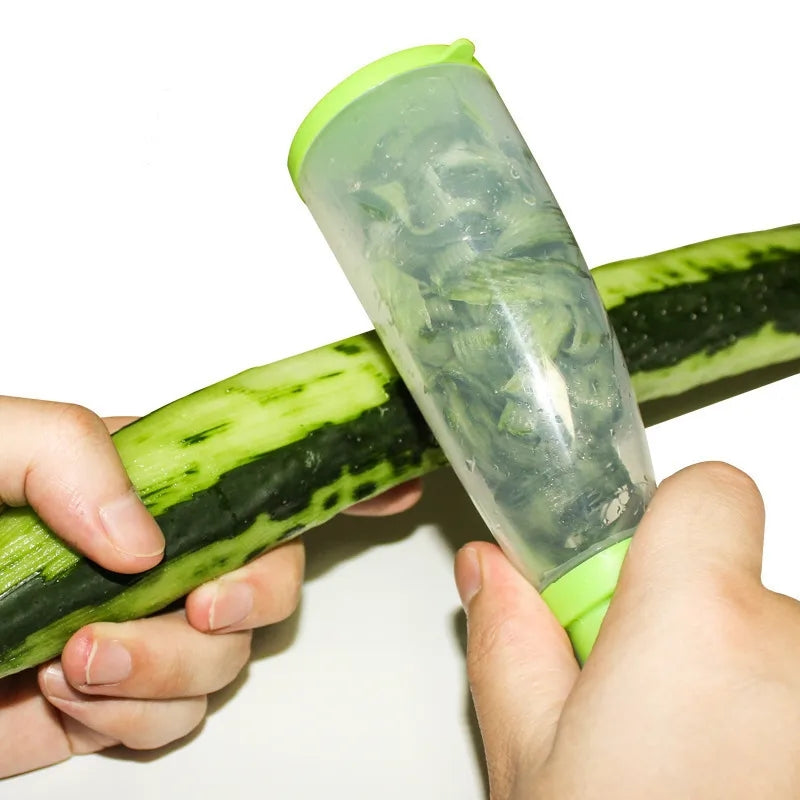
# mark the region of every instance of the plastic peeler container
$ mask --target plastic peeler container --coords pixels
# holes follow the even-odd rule
[[[425,46],[402,51],[370,64],[338,85],[315,106],[299,129],[290,149],[289,166],[295,186],[310,210],[452,466],[498,543],[517,567],[538,588],[570,636],[579,659],[587,658],[610,600],[629,541],[654,491],[653,471],[640,416],[622,354],[586,264],[553,195],[498,92],[465,39],[448,46]]]

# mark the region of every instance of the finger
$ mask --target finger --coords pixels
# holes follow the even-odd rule
[[[126,573],[138,572],[156,565],[163,557],[164,539],[158,526],[135,493],[103,422],[91,412],[79,406],[6,397],[0,397],[0,501],[12,505],[31,505],[54,532],[92,559],[110,570]]]
[[[691,654],[698,649],[715,650],[738,636],[737,625],[746,621],[758,606],[754,601],[760,592],[765,509],[757,487],[746,474],[722,462],[707,462],[686,468],[662,482],[636,530],[611,603],[585,672],[600,675],[618,669],[619,660],[635,657],[638,664],[644,652],[652,659],[668,659],[675,664],[684,652]],[[679,636],[670,636],[668,631],[679,631]]]
[[[191,628],[181,611],[147,619],[118,624],[98,623],[87,626],[76,633],[67,644],[61,656],[61,667],[71,686],[84,694],[145,699],[166,699],[204,695],[222,688],[233,680],[249,660],[251,632],[233,633],[223,637],[209,636]]]
[[[97,752],[121,744],[120,740],[90,727],[65,713],[43,699],[43,702],[50,706],[53,712],[59,715],[62,731],[71,755],[84,755]]]
[[[650,598],[659,599],[697,590],[704,592],[721,582],[734,579],[760,584],[762,563],[764,528],[764,505],[756,485],[746,474],[731,466],[720,462],[707,462],[686,468],[662,482],[638,527],[622,570],[614,604],[620,607],[642,602]]]
[[[51,704],[81,725],[65,726],[77,752],[117,742],[134,749],[153,749],[173,742],[185,736],[200,724],[206,714],[207,700],[205,696],[166,700],[146,700],[91,697],[74,689],[67,680],[58,664],[52,664],[39,673],[39,682],[43,693]]]
[[[46,702],[38,688],[35,671],[29,670],[0,680],[0,741],[4,742],[0,750],[0,779],[54,764],[69,758],[71,752],[61,726],[58,712]]]
[[[417,503],[422,494],[422,483],[418,478],[394,487],[375,497],[358,503],[346,509],[342,513],[358,516],[386,516],[399,513],[408,509]]]
[[[294,540],[256,559],[245,566],[195,590],[187,597],[185,606],[187,619],[199,631],[221,633],[256,628],[282,621],[291,615],[298,605],[303,579],[305,563],[304,546],[300,540]]]
[[[480,542],[466,545],[457,555],[455,569],[457,583],[468,618],[467,666],[472,693],[486,751],[493,796],[508,796],[514,772],[523,759],[528,763],[541,763],[549,753],[562,707],[580,672],[571,645],[564,631],[536,591],[515,569],[495,545]]]

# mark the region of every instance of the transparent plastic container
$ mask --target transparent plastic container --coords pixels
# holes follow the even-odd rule
[[[527,578],[543,592],[567,629],[591,612],[589,647],[607,605],[626,544],[613,548],[614,556],[576,573],[574,568],[630,538],[653,492],[654,482],[644,431],[621,352],[590,274],[565,220],[534,159],[486,72],[474,59],[472,44],[462,39],[449,47],[414,48],[374,63],[339,86],[312,111],[294,141],[289,163],[295,183],[457,474],[499,544]]]

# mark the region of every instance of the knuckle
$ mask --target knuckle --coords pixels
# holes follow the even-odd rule
[[[725,462],[713,461],[699,465],[702,469],[707,480],[720,490],[751,500],[760,498],[760,492],[754,480],[745,472]]]
[[[749,628],[762,618],[763,594],[761,583],[753,579],[747,579],[738,572],[719,569],[707,576],[707,588],[706,601],[704,610],[707,614],[707,620],[701,613],[700,617],[708,624],[722,629],[730,624]]]
[[[157,647],[151,643],[146,649],[139,650],[134,657],[135,675],[132,680],[139,688],[140,695],[155,700],[173,700],[199,697],[222,688],[233,681],[247,664],[251,655],[252,631],[248,630],[213,635],[189,630],[174,632],[169,644],[164,640]]]
[[[754,480],[743,471],[725,462],[719,461],[707,461],[687,467],[664,480],[661,487],[664,493],[679,495],[682,502],[689,496],[708,498],[725,506],[748,511],[758,516],[763,516],[764,510],[762,496]]]
[[[303,580],[305,568],[305,551],[302,542],[298,541],[293,541],[275,551],[276,561],[276,566],[280,569],[281,573],[286,579],[287,583],[300,584]]]
[[[100,417],[89,409],[80,405],[60,402],[57,406],[57,423],[60,431],[69,438],[80,439],[106,434],[106,428]]]
[[[763,629],[759,604],[750,592],[742,591],[741,583],[717,579],[708,588],[708,594],[701,606],[700,613],[694,608],[696,624],[702,626],[702,631],[697,632],[702,635],[703,646],[718,654],[727,654],[728,658],[734,654],[751,652],[759,640]]]
[[[305,571],[305,549],[301,542],[297,542],[291,549],[291,556],[289,569],[287,571],[288,581],[287,590],[287,600],[289,604],[289,614],[293,613],[299,603]]]
[[[171,657],[166,660],[160,675],[160,693],[162,697],[175,697],[190,694],[196,679],[196,664],[187,650],[176,642],[172,650]]]
[[[282,619],[286,619],[295,612],[299,604],[301,596],[304,573],[304,552],[301,548],[292,562],[292,566],[286,573],[286,582],[284,586],[280,608],[282,615]]]
[[[270,621],[275,623],[284,621],[290,617],[296,610],[300,602],[301,588],[299,581],[287,582],[282,589],[273,595],[271,606],[268,616]]]
[[[157,707],[145,701],[132,705],[122,725],[123,735],[119,738],[123,745],[134,750],[150,750],[160,748],[188,735],[201,724],[206,715],[208,703],[206,696],[199,696],[186,700],[176,701],[165,716],[166,709]]]
[[[256,615],[260,624],[272,624],[287,620],[296,610],[300,601],[305,568],[305,552],[301,543],[292,543],[265,556],[264,571],[254,583],[254,590],[258,599],[259,613]]]
[[[114,746],[120,743],[120,738],[107,735],[101,731],[95,730],[63,714],[62,723],[68,746],[72,755],[84,755],[94,753]]]
[[[190,656],[182,645],[180,637],[176,637],[169,648],[158,647],[155,651],[139,652],[134,661],[137,674],[146,683],[148,699],[165,699],[183,696],[190,694],[195,677],[195,671]]]
[[[86,514],[82,492],[60,473],[75,468],[86,456],[87,442],[90,448],[107,435],[105,427],[100,418],[87,408],[74,404],[42,401],[41,429],[46,432],[33,444],[19,490],[21,497],[34,504],[53,495],[66,495],[64,502],[69,513]]]
[[[744,578],[734,570],[727,569],[724,565],[709,563],[686,587],[685,593],[671,593],[669,604],[661,613],[665,629],[683,630],[680,648],[701,649],[717,658],[728,660],[732,654],[757,651],[759,640],[763,639],[764,621],[763,592],[755,581]]]
[[[184,732],[181,736],[189,733],[198,727],[202,723],[206,716],[208,711],[208,695],[202,695],[194,698],[189,708],[189,712],[187,715],[187,726]]]
[[[119,737],[121,744],[132,749],[148,749],[159,746],[159,742],[153,743],[158,733],[157,726],[153,725],[151,711],[152,705],[147,701],[139,701],[126,704],[117,722],[120,733]]]
[[[703,482],[705,486],[718,495],[728,497],[736,502],[761,503],[761,494],[755,482],[748,474],[726,462],[716,461],[709,461],[696,465],[689,469],[692,478]]]
[[[234,633],[226,634],[224,639],[226,647],[222,657],[222,662],[208,691],[218,691],[234,681],[248,663],[251,655],[252,637],[252,631],[248,630]]]
[[[730,465],[720,462],[715,462],[706,470],[710,482],[711,492],[717,501],[725,508],[754,528],[763,529],[765,510],[762,496],[755,482],[749,475]]]

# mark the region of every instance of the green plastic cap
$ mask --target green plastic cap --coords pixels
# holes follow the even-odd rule
[[[309,113],[296,132],[290,147],[288,165],[291,176],[296,188],[301,167],[307,152],[317,137],[329,122],[346,107],[365,93],[397,75],[428,66],[444,63],[464,64],[484,70],[474,56],[474,44],[466,39],[460,39],[449,45],[433,45],[421,46],[397,52],[373,62],[362,68],[340,83],[320,100]]]
[[[579,662],[583,664],[592,650],[615,589],[622,564],[632,539],[628,538],[601,551],[578,565],[546,588],[542,593],[543,598],[567,633]]]

